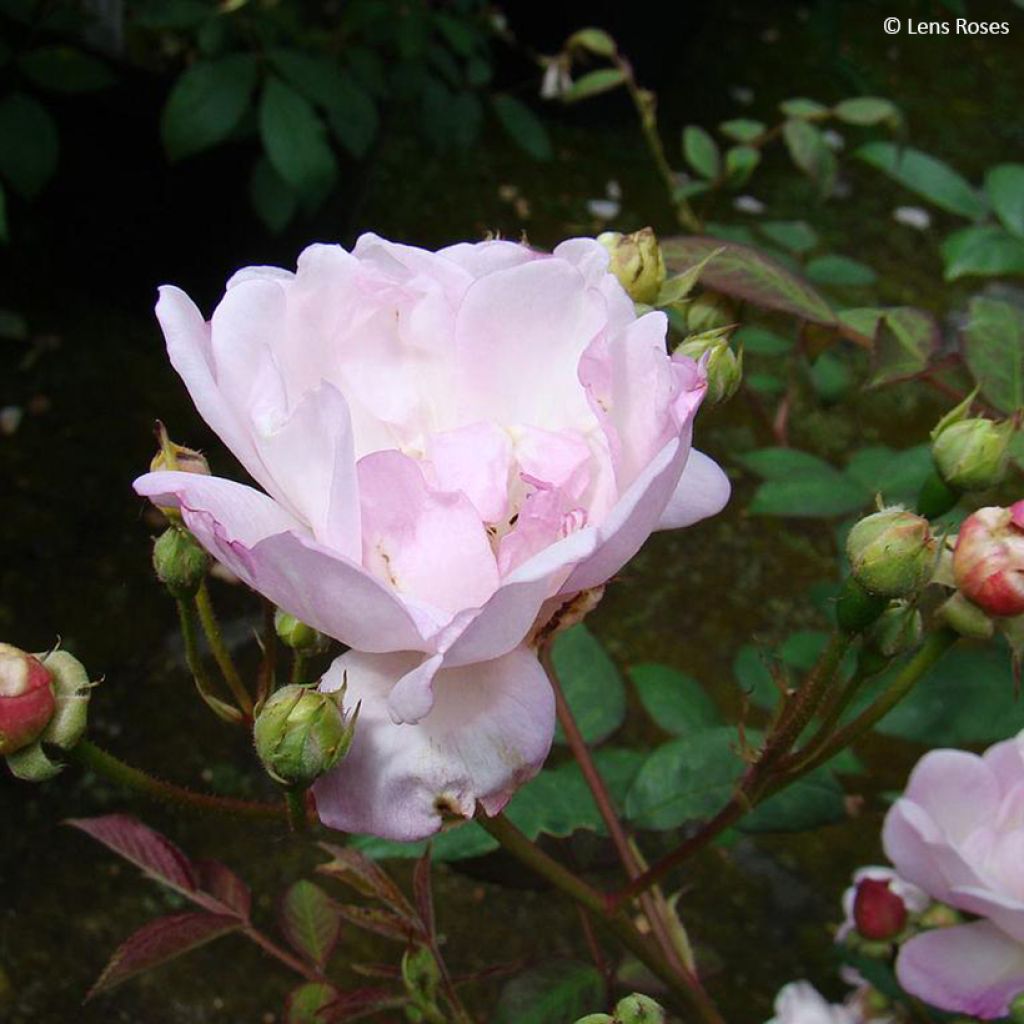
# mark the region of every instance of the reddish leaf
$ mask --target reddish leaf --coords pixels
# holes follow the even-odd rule
[[[360,928],[404,943],[414,938],[423,938],[420,926],[409,918],[395,913],[384,908],[363,906],[350,904],[335,904],[336,910],[343,919]]]
[[[285,1017],[286,1024],[318,1024],[326,1019],[320,1012],[337,1001],[340,993],[331,985],[324,982],[309,982],[300,986],[289,994],[286,1002]]]
[[[405,996],[397,995],[388,989],[378,988],[362,988],[341,993],[337,999],[318,1015],[319,1020],[332,1024],[357,1020],[383,1010],[404,1006],[408,1000]]]
[[[88,994],[87,999],[107,990],[144,971],[156,967],[241,927],[238,917],[196,912],[186,912],[161,918],[150,922],[131,935],[117,950]]]
[[[759,307],[784,311],[808,321],[830,325],[835,324],[836,318],[828,302],[806,281],[755,249],[739,244],[706,237],[686,236],[663,239],[661,245],[670,272],[677,273],[699,263],[711,253],[721,249],[705,266],[701,273],[701,282],[713,290],[748,301]]]
[[[66,823],[86,833],[157,880],[191,898],[195,897],[197,887],[193,866],[185,854],[167,838],[128,815],[114,814],[86,819],[69,819]]]
[[[412,917],[414,913],[407,899],[395,883],[377,864],[355,849],[322,843],[321,847],[332,856],[333,860],[318,866],[317,870],[348,885],[361,894],[379,899],[400,915]]]
[[[414,869],[413,882],[414,894],[419,915],[427,936],[432,940],[435,932],[435,922],[430,872],[431,868],[431,852],[429,847],[418,860]]]
[[[211,896],[219,903],[246,921],[250,919],[252,896],[250,890],[238,875],[221,862],[213,860],[197,860],[192,864],[198,887]]]
[[[322,968],[327,962],[337,943],[340,931],[341,919],[333,900],[318,886],[307,880],[300,880],[289,888],[283,898],[280,913],[281,928],[290,944],[301,954]]]

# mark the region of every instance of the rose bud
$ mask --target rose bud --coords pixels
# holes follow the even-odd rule
[[[604,232],[596,240],[610,252],[609,271],[615,275],[635,303],[654,304],[666,277],[666,269],[662,253],[654,232],[649,226],[637,232],[624,235],[618,232]]]
[[[164,444],[151,461],[150,466],[151,471],[174,470],[208,476],[211,475],[209,465],[205,457],[199,452],[165,439]]]
[[[905,926],[908,916],[907,908],[903,900],[890,887],[889,881],[870,878],[864,878],[857,884],[853,910],[853,917],[857,931],[864,938],[874,941],[882,941],[890,939],[899,934]]]
[[[666,1017],[664,1009],[652,999],[640,993],[633,993],[619,1001],[615,1008],[614,1019],[617,1024],[664,1024]]]
[[[892,658],[914,647],[920,642],[923,631],[922,619],[919,611],[906,602],[898,601],[889,606],[869,629],[865,638],[867,642],[873,649],[886,658]]]
[[[275,628],[278,638],[288,647],[296,651],[313,654],[322,653],[326,650],[330,640],[318,631],[304,623],[296,617],[280,609],[276,609],[274,618]]]
[[[54,714],[56,704],[52,684],[52,675],[36,657],[8,644],[0,644],[0,755],[8,755],[24,748],[33,742],[45,728]]]
[[[305,788],[336,765],[346,755],[353,737],[359,708],[349,718],[342,709],[343,688],[332,693],[327,693],[292,683],[273,694],[258,713],[254,727],[254,740],[258,755],[268,773],[278,782],[286,787]]]
[[[193,597],[198,590],[209,568],[210,558],[189,531],[177,524],[172,523],[154,543],[153,564],[157,576],[175,599],[185,599]]]
[[[44,781],[58,775],[63,765],[58,755],[61,750],[69,750],[76,745],[84,733],[87,722],[87,709],[93,686],[83,665],[66,651],[56,651],[33,659],[41,666],[50,680],[53,702],[52,712],[42,729],[31,742],[7,755],[7,765],[15,776],[26,781]]]
[[[1009,445],[1016,427],[1012,420],[1000,422],[979,418],[970,418],[939,427],[933,438],[932,455],[940,476],[946,484],[958,491],[970,491],[983,490],[997,485],[1005,475],[1009,460]]]
[[[1024,501],[1019,501],[1009,508],[989,507],[979,509],[967,518],[961,526],[953,556],[953,570],[956,584],[963,594],[986,613],[993,616],[1010,617],[1024,614]]]
[[[677,347],[676,352],[703,363],[707,376],[708,386],[706,401],[717,404],[732,397],[738,389],[742,380],[743,364],[742,351],[738,354],[731,349],[727,336],[730,329],[719,327],[703,334],[688,337]]]
[[[862,587],[870,593],[882,597],[905,597],[914,593],[928,581],[935,567],[936,545],[927,520],[898,506],[892,506],[864,518],[854,525],[847,539],[847,551],[853,576]]]

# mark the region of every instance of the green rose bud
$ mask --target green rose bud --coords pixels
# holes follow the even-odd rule
[[[634,302],[649,304],[654,303],[666,278],[666,269],[660,247],[652,229],[648,227],[636,232],[624,235],[618,232],[604,232],[596,238],[610,253],[609,271],[616,276]]]
[[[617,1024],[664,1024],[666,1017],[664,1009],[652,999],[639,993],[635,993],[624,998],[616,1005],[614,1018]]]
[[[742,382],[743,364],[742,351],[738,354],[730,347],[728,339],[729,329],[720,327],[685,339],[675,351],[699,361],[706,356],[705,366],[708,384],[706,400],[714,404],[727,400],[733,396]]]
[[[210,558],[187,529],[177,524],[171,524],[154,544],[153,563],[157,576],[175,599],[185,599],[195,596],[209,568]]]
[[[935,567],[936,543],[927,520],[898,506],[893,506],[861,519],[851,530],[847,540],[847,551],[854,579],[870,594],[890,598],[911,596],[929,580]]]
[[[349,718],[342,709],[344,689],[329,693],[294,684],[284,687],[273,694],[258,713],[254,727],[254,740],[258,755],[270,776],[285,787],[305,788],[336,765],[346,755],[353,737],[359,707]]]
[[[1009,1020],[1015,1024],[1024,1024],[1024,992],[1014,998],[1010,1004],[1009,1009]]]
[[[727,298],[719,294],[711,292],[704,292],[693,300],[686,309],[686,326],[691,332],[700,333],[737,324],[735,310]]]
[[[291,614],[277,608],[275,615],[275,629],[279,638],[285,645],[294,650],[311,654],[323,653],[329,645],[329,639]]]
[[[923,632],[922,618],[919,611],[904,601],[893,602],[872,625],[867,632],[865,638],[867,642],[873,649],[886,658],[892,658],[914,647],[920,642]]]
[[[33,743],[7,756],[8,766],[14,775],[26,781],[44,781],[57,775],[63,767],[58,752],[69,750],[78,743],[86,729],[88,704],[93,686],[83,665],[71,655],[63,651],[57,651],[36,657],[50,675],[55,707],[48,723]]]
[[[940,429],[933,440],[932,455],[940,476],[947,485],[959,491],[974,491],[987,489],[1000,483],[1005,476],[1009,462],[1009,446],[1016,428],[1012,419],[1000,422],[979,418],[971,418],[952,423]]]

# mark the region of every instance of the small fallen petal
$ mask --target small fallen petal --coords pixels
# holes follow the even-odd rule
[[[917,230],[927,230],[931,224],[931,216],[925,209],[913,206],[899,206],[893,212],[893,219],[899,223]]]

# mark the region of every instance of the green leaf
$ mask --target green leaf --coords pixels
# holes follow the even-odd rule
[[[333,186],[337,171],[336,159],[327,141],[324,123],[307,100],[279,78],[272,75],[267,80],[262,93],[259,111],[259,126],[264,148],[271,165],[284,181],[312,203],[323,197]]]
[[[543,161],[550,160],[553,154],[551,142],[546,128],[529,107],[517,99],[507,94],[498,94],[492,98],[492,104],[495,112],[505,131],[519,146],[536,159]]]
[[[709,253],[724,246],[724,250],[703,270],[702,280],[709,288],[748,301],[757,306],[787,312],[809,321],[830,325],[835,324],[835,317],[828,303],[817,291],[795,274],[752,248],[710,237],[686,236],[665,238],[662,242],[662,251],[670,271],[696,264]]]
[[[497,842],[474,821],[450,827],[433,838],[430,843],[432,860],[439,862],[450,862],[482,856],[498,848]],[[354,836],[349,844],[374,860],[395,858],[405,859],[421,857],[427,848],[427,842],[397,842],[373,836]]]
[[[829,115],[829,108],[818,102],[807,98],[800,97],[788,99],[779,104],[779,108],[786,117],[798,119],[821,119]]]
[[[984,217],[987,212],[987,205],[984,199],[964,178],[943,162],[914,148],[899,146],[891,142],[877,141],[866,144],[856,151],[855,156],[885,173],[896,181],[944,210],[972,219]]]
[[[961,229],[948,236],[940,247],[945,266],[944,279],[951,281],[970,275],[995,275],[1024,274],[1024,241],[994,224]]]
[[[988,170],[985,180],[986,191],[995,212],[1006,228],[1015,235],[1024,238],[1024,164],[1002,164]]]
[[[97,59],[69,46],[54,45],[38,48],[20,56],[18,63],[21,69],[32,82],[39,87],[54,92],[73,94],[99,90],[113,84],[114,79],[106,65]]]
[[[759,224],[758,228],[763,235],[772,241],[790,251],[799,254],[805,253],[815,248],[819,242],[817,232],[808,224],[804,221],[769,221]]]
[[[745,353],[770,356],[783,354],[790,351],[793,346],[793,341],[765,328],[754,326],[744,326],[737,331],[734,336],[734,341],[737,345],[742,347]]]
[[[848,124],[863,126],[870,126],[886,122],[892,125],[898,125],[902,119],[899,109],[889,100],[877,97],[857,97],[842,101],[833,108],[833,112],[838,119]]]
[[[30,199],[36,196],[48,182],[56,170],[59,145],[56,125],[47,110],[35,99],[20,93],[12,93],[0,100],[0,174],[21,196]]]
[[[930,313],[913,307],[894,307],[890,308],[864,307],[840,311],[839,319],[855,331],[873,342],[875,371],[868,386],[876,386],[913,376],[925,368],[939,340],[938,324]]]
[[[767,655],[762,649],[752,644],[747,644],[740,647],[733,661],[733,674],[739,687],[746,697],[754,706],[766,710],[774,709],[779,699],[779,689],[768,666]]]
[[[645,709],[657,725],[671,734],[681,736],[721,724],[721,717],[715,703],[697,680],[686,674],[661,664],[645,663],[631,667],[629,674]]]
[[[738,824],[740,830],[746,832],[795,832],[808,830],[842,820],[846,817],[844,790],[830,769],[823,766],[790,784],[745,815]]]
[[[283,899],[280,914],[282,931],[295,950],[322,969],[326,964],[337,943],[340,932],[341,919],[332,900],[319,886],[308,880],[299,880],[287,890]]]
[[[568,703],[584,738],[589,743],[599,743],[618,728],[625,718],[626,708],[625,686],[617,668],[600,643],[584,624],[578,624],[558,635],[553,646],[553,661]],[[560,727],[556,732],[556,742],[566,742]]]
[[[494,1012],[494,1024],[571,1024],[581,1017],[604,1008],[604,982],[599,972],[591,965],[568,960],[554,960],[530,969],[507,982],[500,993]]]
[[[306,982],[291,992],[286,1000],[285,1024],[322,1024],[326,1018],[320,1015],[320,1011],[337,1001],[339,995],[337,990],[327,982]]]
[[[250,199],[257,214],[270,231],[276,234],[283,230],[295,214],[297,207],[297,198],[295,193],[274,169],[265,157],[260,157],[254,166],[250,180]]]
[[[948,651],[919,682],[911,693],[878,724],[877,729],[884,734],[927,743],[931,747],[989,743],[1015,736],[1024,726],[1024,702],[1017,700],[1009,653],[1003,644],[965,645]],[[969,695],[965,695],[965,685],[969,685]]]
[[[180,75],[170,93],[161,116],[161,132],[165,150],[170,159],[177,160],[198,153],[223,141],[235,130],[248,108],[256,77],[256,63],[252,55],[234,54],[214,60],[197,61]]]
[[[759,138],[766,131],[766,125],[759,121],[741,118],[724,122],[719,125],[719,131],[728,138],[742,144],[750,143]]]
[[[752,231],[744,226],[726,224],[708,221],[705,225],[705,229],[710,237],[739,244],[751,246],[756,244],[756,240]]]
[[[884,446],[876,446],[860,449],[851,456],[845,470],[845,475],[859,484],[869,494],[881,494],[886,503],[911,503],[917,496],[926,479],[931,475],[933,468],[930,445],[921,445],[899,451],[894,451]]]
[[[569,103],[577,102],[614,89],[623,84],[626,80],[625,72],[617,68],[604,68],[589,72],[576,79],[562,98],[564,102]]]
[[[347,75],[340,81],[334,104],[328,111],[328,121],[335,136],[346,150],[354,157],[361,158],[365,156],[378,133],[379,117],[376,105],[371,95]]]
[[[871,267],[856,260],[837,254],[827,254],[808,261],[805,270],[807,276],[817,284],[841,286],[862,287],[876,283],[877,276]]]
[[[768,448],[741,456],[737,460],[767,480],[756,492],[748,510],[752,514],[804,517],[829,517],[847,514],[863,507],[869,497],[860,486],[829,464],[808,453],[784,448]]]
[[[828,403],[839,401],[850,391],[853,383],[852,375],[847,363],[831,352],[826,350],[811,365],[810,373],[811,381],[815,391],[822,400]]]
[[[758,393],[770,395],[780,394],[785,391],[787,386],[785,381],[776,375],[768,373],[754,372],[744,374],[743,383]]]
[[[964,357],[985,398],[1003,413],[1011,414],[1024,405],[1024,312],[1008,303],[978,296],[970,302],[968,321],[963,334]]]
[[[721,169],[721,160],[718,147],[711,135],[704,129],[698,126],[690,125],[683,130],[683,150],[686,160],[694,170],[703,177],[710,180],[718,177]]]
[[[587,50],[595,55],[607,58],[614,56],[617,51],[617,46],[612,36],[602,29],[593,27],[587,27],[573,33],[566,42],[566,49],[578,47]]]
[[[690,821],[711,815],[730,799],[743,765],[736,752],[737,734],[735,727],[719,727],[671,741],[659,747],[650,755],[638,774],[627,796],[626,815],[636,827],[656,830],[672,829]]]
[[[826,196],[831,193],[837,171],[836,157],[826,143],[819,129],[802,119],[790,119],[783,125],[783,137],[793,163],[818,184],[821,194]]]
[[[725,164],[726,174],[731,185],[738,186],[745,184],[761,161],[761,154],[759,150],[751,146],[739,145],[728,149],[725,155]]]

